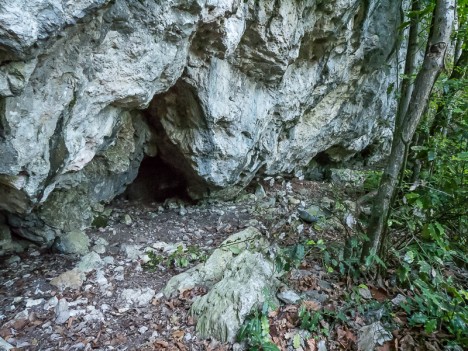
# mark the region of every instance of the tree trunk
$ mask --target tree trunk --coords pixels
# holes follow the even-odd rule
[[[390,155],[379,186],[378,194],[374,202],[367,232],[369,241],[365,242],[361,258],[363,262],[370,255],[379,255],[382,248],[387,227],[387,222],[390,211],[391,203],[394,196],[399,175],[402,169],[406,151],[424,112],[433,86],[440,72],[443,67],[445,52],[449,42],[455,15],[455,0],[437,0],[432,18],[431,29],[422,66],[416,78],[406,114],[397,121]]]

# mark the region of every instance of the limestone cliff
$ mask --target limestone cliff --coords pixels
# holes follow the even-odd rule
[[[9,224],[18,234],[37,242],[48,242],[61,233],[89,225],[96,204],[119,195],[136,176],[143,157],[156,155],[185,175],[190,195],[200,196],[208,191],[219,196],[228,196],[248,183],[256,174],[301,173],[319,152],[336,161],[345,161],[361,153],[377,159],[387,147],[393,123],[395,102],[392,90],[397,76],[399,1],[389,0],[47,0],[0,0],[0,210],[7,215]]]

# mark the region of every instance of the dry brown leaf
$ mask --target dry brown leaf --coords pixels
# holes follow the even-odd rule
[[[400,340],[400,350],[403,351],[413,351],[415,348],[415,342],[413,338],[409,334],[405,336]]]
[[[369,287],[369,289],[373,298],[380,302],[382,302],[388,300],[388,295],[383,289],[379,289],[374,287]]]
[[[176,343],[178,350],[182,351],[186,351],[188,350],[186,346],[183,344],[179,342]]]
[[[392,349],[392,342],[388,341],[390,342],[386,342],[381,346],[379,346],[375,349],[378,351],[391,351]]]
[[[317,347],[316,344],[316,340],[313,338],[311,338],[306,341],[308,347],[308,351],[316,351]]]
[[[192,326],[195,325],[196,321],[195,323],[195,320],[193,316],[189,316],[188,315],[187,320],[186,322],[188,326]]]
[[[315,301],[311,300],[305,300],[307,301],[303,301],[303,303],[302,303],[307,310],[310,311],[317,311],[321,309],[321,304]]]
[[[185,334],[185,332],[181,330],[177,330],[173,332],[172,335],[173,338],[178,341],[181,341]]]
[[[158,339],[152,344],[156,347],[159,347],[164,349],[168,347],[169,343],[161,339]],[[155,348],[157,349],[159,348]]]

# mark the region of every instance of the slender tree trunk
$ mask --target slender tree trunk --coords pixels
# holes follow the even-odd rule
[[[413,16],[410,21],[407,50],[405,62],[404,75],[400,91],[400,96],[396,119],[396,129],[401,127],[408,108],[414,85],[412,81],[412,76],[415,74],[417,62],[418,43],[419,23],[420,20],[418,16]],[[416,12],[420,10],[420,0],[413,0],[411,6],[411,11]]]
[[[394,196],[399,175],[402,169],[406,151],[424,112],[433,86],[440,72],[443,67],[445,52],[449,42],[454,20],[455,0],[437,0],[432,18],[431,29],[422,66],[415,79],[413,91],[410,98],[406,114],[400,118],[396,126],[390,155],[379,186],[379,190],[374,202],[367,233],[369,240],[364,245],[361,259],[364,261],[369,255],[379,255],[383,245],[392,200]]]

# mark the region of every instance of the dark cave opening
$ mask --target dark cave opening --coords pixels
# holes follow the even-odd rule
[[[133,182],[129,184],[124,192],[120,197],[133,202],[138,202],[148,204],[155,202],[163,202],[167,199],[172,198],[178,198],[185,201],[191,200],[187,192],[187,182],[184,174],[163,160],[158,156],[153,157],[145,156],[140,165],[137,176]]]

